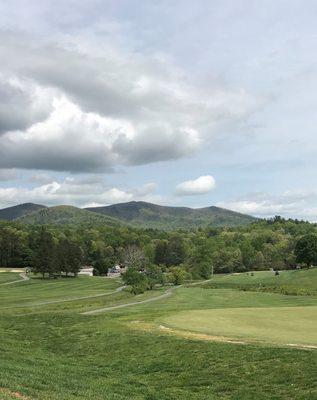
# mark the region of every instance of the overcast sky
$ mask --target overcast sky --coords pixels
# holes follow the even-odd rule
[[[313,0],[82,0],[0,0],[0,208],[24,202],[34,202],[48,205],[69,204],[80,206],[103,205],[134,200],[142,200],[167,205],[198,207],[216,205],[258,216],[280,215],[317,221],[317,2]]]

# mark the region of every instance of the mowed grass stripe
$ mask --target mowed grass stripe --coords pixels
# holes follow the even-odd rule
[[[317,306],[307,306],[305,307],[289,307],[261,308],[236,308],[205,310],[199,310],[183,311],[172,315],[163,319],[162,323],[172,328],[185,330],[208,334],[273,343],[306,345],[317,346]]]
[[[84,277],[80,277],[76,279],[71,278],[54,281],[55,280],[30,279],[29,281],[19,284],[15,284],[8,286],[2,286],[0,292],[0,302],[2,306],[11,307],[58,300],[66,300],[81,297],[103,295],[114,291],[122,285],[119,281],[115,280],[107,279]]]
[[[22,282],[23,280],[19,275],[18,273],[12,272],[0,272],[0,285],[19,280],[19,278]]]

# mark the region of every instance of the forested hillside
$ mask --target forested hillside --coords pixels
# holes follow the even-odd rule
[[[0,220],[10,220],[8,221],[14,220],[25,215],[35,212],[42,209],[46,208],[46,206],[32,203],[26,203],[18,205],[12,207],[8,207],[3,209],[0,209]]]
[[[97,274],[104,274],[117,263],[141,271],[151,271],[154,275],[163,273],[166,279],[176,284],[188,278],[198,279],[210,277],[211,273],[226,273],[273,269],[277,270],[294,269],[298,265],[308,266],[317,264],[317,228],[315,224],[290,220],[286,221],[278,217],[272,220],[259,221],[244,227],[228,228],[211,228],[188,231],[169,232],[150,229],[138,229],[131,227],[105,224],[49,225],[43,226],[4,222],[0,223],[0,266],[5,267],[30,267],[40,270],[46,262],[48,274],[60,273],[66,269],[73,252],[76,256],[77,265],[93,265]],[[49,254],[49,260],[44,258]]]
[[[21,222],[31,224],[60,224],[105,223],[111,225],[119,223],[140,228],[150,228],[171,231],[179,229],[185,229],[204,228],[214,226],[236,226],[245,225],[255,221],[257,218],[213,206],[199,209],[194,209],[183,207],[173,207],[161,206],[150,203],[133,201],[131,202],[102,207],[82,209],[76,207],[65,205],[50,207],[29,203],[0,210],[0,220],[18,220]]]
[[[22,216],[15,219],[21,223],[30,224],[38,224],[40,225],[47,224],[106,224],[110,226],[117,225],[119,224],[119,221],[105,215],[98,214],[87,211],[73,206],[62,205],[60,206],[50,207],[39,209],[39,210]]]
[[[184,207],[174,207],[162,206],[150,203],[133,201],[131,202],[118,204],[102,207],[89,208],[87,210],[114,217],[138,227],[162,229],[164,230],[187,229],[202,227],[204,228],[212,226],[234,226],[245,225],[255,221],[254,217],[213,206],[203,208],[195,209]]]

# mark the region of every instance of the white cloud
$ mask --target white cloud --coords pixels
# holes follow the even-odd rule
[[[194,153],[210,136],[220,131],[218,126],[244,119],[259,105],[259,101],[245,90],[194,84],[188,76],[171,62],[155,54],[142,55],[136,52],[115,49],[105,40],[98,50],[94,41],[83,36],[70,38],[60,36],[57,45],[27,36],[0,31],[0,73],[14,78],[3,83],[11,88],[6,90],[6,100],[0,111],[3,135],[0,139],[0,167],[79,172],[111,172],[119,165],[139,165],[182,158]],[[12,89],[13,80],[20,87]]]
[[[301,219],[307,219],[313,222],[317,222],[317,207],[312,204],[317,204],[317,191],[310,191],[294,190],[292,191],[287,191],[279,195],[271,195],[264,193],[252,193],[238,199],[219,202],[216,205],[220,207],[227,208],[235,211],[260,217],[272,217],[276,215],[280,215],[286,218],[291,217]]]
[[[197,195],[205,194],[211,191],[215,186],[215,180],[212,176],[208,175],[204,176],[201,176],[194,180],[191,180],[185,181],[181,183],[176,186],[176,195],[180,196]]]
[[[59,182],[55,180],[48,183],[38,185],[32,188],[24,187],[14,187],[0,188],[0,208],[11,206],[21,203],[28,202],[40,203],[46,205],[70,204],[82,207],[86,207],[94,205],[98,206],[124,202],[135,200],[152,201],[158,200],[158,203],[162,199],[154,194],[156,186],[153,182],[148,183],[139,187],[123,189],[105,184],[101,178],[97,176],[91,175],[92,176],[78,178],[68,177]],[[37,181],[40,182],[42,177]]]

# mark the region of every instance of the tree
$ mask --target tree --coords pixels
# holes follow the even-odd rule
[[[167,247],[166,261],[166,265],[171,266],[176,266],[184,262],[186,257],[186,248],[184,240],[182,236],[178,235],[173,235],[168,242]]]
[[[255,270],[263,270],[265,267],[265,259],[262,252],[260,251],[259,250],[256,254],[254,262],[253,267]]]
[[[144,269],[147,262],[147,259],[142,249],[134,245],[130,246],[126,246],[125,252],[124,265],[129,268],[134,268],[134,269],[139,271]]]
[[[163,284],[164,282],[164,276],[161,270],[157,265],[151,264],[147,266],[145,270],[145,274],[147,278],[148,282],[148,287],[150,290],[154,288],[156,284]]]
[[[211,262],[201,262],[199,265],[199,272],[200,276],[204,279],[209,279],[211,275],[212,271],[212,266]]]
[[[185,280],[190,278],[190,274],[189,274],[180,266],[175,267],[171,268],[167,275],[167,280],[174,285],[181,285]]]
[[[244,265],[246,270],[250,270],[255,262],[256,252],[255,250],[249,241],[244,240],[242,244],[239,247],[241,251],[242,255],[242,259],[243,265]]]
[[[77,276],[81,266],[83,255],[82,251],[80,247],[77,243],[70,241],[69,244],[69,271],[75,275],[73,276]]]
[[[242,261],[242,255],[240,249],[224,248],[219,250],[213,254],[213,261],[214,269],[216,273],[226,273],[241,272],[246,271]]]
[[[167,256],[167,240],[157,240],[155,245],[154,258],[154,263],[158,265],[162,264],[166,264]]]
[[[296,260],[297,262],[306,264],[308,268],[312,265],[317,265],[317,235],[313,234],[309,234],[300,238],[297,242],[295,246],[295,250]]]
[[[114,250],[112,246],[107,246],[101,254],[101,252],[97,253],[97,256],[95,262],[93,263],[94,269],[94,275],[107,275],[109,269],[113,267],[116,263],[116,259]]]
[[[200,237],[194,240],[194,245],[191,251],[191,255],[188,261],[193,278],[201,278],[206,279],[210,278],[212,270],[212,249],[208,240],[204,237]]]
[[[47,273],[51,276],[57,271],[56,264],[56,247],[55,242],[51,233],[44,228],[41,228],[40,234],[37,245],[37,251],[35,252],[34,267],[34,273],[41,273],[44,279],[45,273]]]
[[[125,284],[130,286],[131,288],[131,292],[134,294],[138,294],[142,293],[147,290],[148,286],[148,281],[146,276],[142,273],[138,271],[134,268],[133,267],[129,267],[122,275],[122,279]]]

